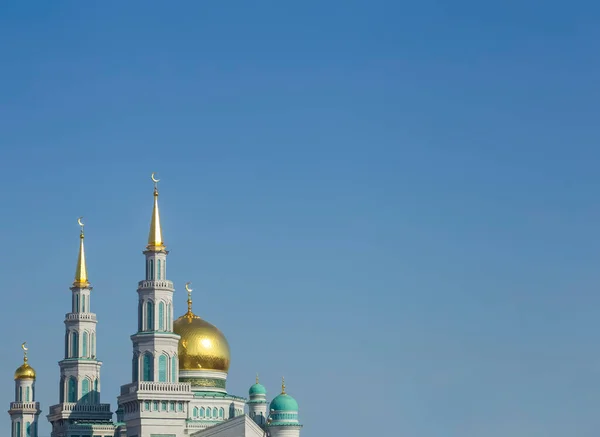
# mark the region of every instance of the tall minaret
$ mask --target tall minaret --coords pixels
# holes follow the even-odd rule
[[[61,437],[80,434],[82,432],[67,424],[78,421],[87,421],[110,423],[112,416],[109,404],[100,404],[100,368],[102,364],[96,357],[96,328],[97,322],[96,315],[90,311],[91,304],[90,300],[92,288],[88,280],[84,246],[84,226],[80,217],[77,222],[81,226],[79,251],[74,281],[71,288],[72,294],[72,310],[65,316],[64,359],[59,362],[60,372],[59,395],[59,404],[50,407],[48,418],[53,427],[52,437]]]
[[[298,404],[296,400],[286,392],[285,380],[282,377],[282,389],[281,394],[274,398],[270,404],[270,411],[267,423],[267,433],[269,437],[299,437],[302,426],[298,419]]]
[[[143,253],[145,257],[145,278],[138,283],[138,321],[137,332],[131,336],[133,347],[132,372],[132,383],[121,386],[121,394],[118,398],[119,414],[120,420],[124,421],[127,435],[142,437],[149,437],[153,435],[183,435],[188,412],[189,401],[193,398],[190,384],[178,383],[178,347],[180,336],[173,332],[173,283],[166,278],[166,263],[168,252],[164,243],[161,228],[158,201],[159,195],[155,173],[151,173],[154,184],[154,201],[148,243]]]
[[[138,284],[138,332],[131,337],[133,344],[132,382],[145,381],[168,382],[178,382],[178,360],[177,356],[179,336],[173,332],[173,296],[174,290],[172,282],[166,279],[167,257],[168,253],[162,237],[158,201],[159,195],[157,185],[159,180],[155,178],[153,172],[152,177],[154,184],[154,202],[148,239],[146,250],[142,252],[145,256],[145,279]]]
[[[41,412],[39,406],[39,402],[35,402],[35,386],[36,372],[28,363],[27,350],[26,343],[22,343],[22,347],[24,354],[23,364],[15,371],[14,379],[15,381],[15,401],[10,403],[10,409],[8,412],[11,418],[12,426],[11,437],[37,437],[37,427],[38,417]]]

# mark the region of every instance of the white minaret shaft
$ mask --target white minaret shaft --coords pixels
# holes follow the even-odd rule
[[[92,288],[88,280],[85,256],[83,224],[80,217],[77,221],[81,227],[79,252],[74,281],[72,286],[71,311],[65,315],[64,359],[60,361],[59,404],[50,407],[50,413],[47,418],[53,425],[52,437],[62,437],[76,435],[79,431],[65,425],[66,420],[89,421],[100,423],[110,423],[112,416],[110,404],[100,404],[100,370],[102,363],[97,359],[96,350],[96,331],[97,321],[96,314],[91,312],[91,294]]]

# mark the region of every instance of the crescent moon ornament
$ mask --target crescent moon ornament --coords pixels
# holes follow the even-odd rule
[[[188,293],[191,293],[193,290],[188,286],[192,283],[191,282],[187,282],[185,285],[185,288]]]
[[[84,227],[84,223],[82,221],[83,216],[82,216],[78,218],[77,221],[78,225],[83,228]]]
[[[161,179],[156,179],[155,176],[156,173],[154,172],[152,172],[151,177],[152,180],[155,184],[159,182],[160,180]]]
[[[27,351],[28,349],[26,346],[26,342],[23,342],[21,346],[23,350],[23,351]]]

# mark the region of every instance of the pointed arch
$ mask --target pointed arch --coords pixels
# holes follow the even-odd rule
[[[29,386],[27,386],[26,389],[26,398],[25,402],[29,402],[31,401],[30,398],[30,394],[31,390]]]
[[[81,398],[84,402],[88,403],[89,401],[88,396],[90,389],[90,382],[88,378],[84,378],[82,382],[82,389]]]
[[[81,300],[82,298],[82,303],[81,312],[86,312],[86,301],[85,296],[86,298],[85,294],[82,294]]]
[[[149,331],[153,331],[154,329],[154,303],[150,300],[149,299],[146,303],[146,330]]]
[[[67,401],[72,403],[77,401],[77,381],[75,377],[70,377],[68,383],[68,397]]]
[[[178,382],[177,373],[177,357],[175,354],[171,359],[171,382]]]
[[[19,389],[18,402],[23,402],[23,387],[21,386],[19,386]]]
[[[154,280],[154,261],[155,260],[151,259],[149,261],[149,280]]]
[[[97,377],[94,381],[94,389],[93,394],[94,392],[93,400],[95,403],[99,403],[100,401],[99,383],[99,379]]]
[[[61,376],[60,382],[59,395],[59,402],[61,403],[65,402],[65,387],[66,381],[64,376]]]
[[[205,416],[205,408],[203,407],[201,407],[199,413],[201,418],[204,418]]]
[[[87,331],[85,331],[83,332],[82,341],[82,355],[83,357],[87,357],[88,355],[88,341],[89,335]]]
[[[158,259],[157,262],[157,279],[160,280],[161,280],[162,267],[162,263],[160,259]]]
[[[91,336],[90,349],[90,354],[92,358],[95,358],[96,354],[95,336],[95,332],[92,332],[90,338]]]
[[[194,407],[193,410],[193,417],[198,417],[198,407]]]
[[[162,354],[159,356],[158,365],[159,369],[158,370],[158,381],[161,382],[167,382],[167,368],[168,358],[166,355]]]
[[[138,354],[134,354],[132,361],[132,382],[138,382],[139,368],[139,356]]]
[[[21,432],[21,422],[17,421],[16,424],[16,437],[22,437]]]
[[[75,312],[79,312],[80,311],[79,300],[79,294],[76,294],[75,297],[76,298],[75,301],[76,303],[75,308]]]
[[[158,313],[159,323],[159,330],[162,331],[164,330],[164,318],[165,306],[163,301],[159,302],[159,309]]]
[[[213,409],[213,417],[216,418],[218,417],[218,410],[215,406]]]
[[[224,408],[221,407],[219,410],[219,418],[223,418],[224,416]]]
[[[146,352],[143,356],[143,381],[152,381],[154,380],[153,357],[151,353],[150,352]]]
[[[171,325],[171,303],[168,303],[167,306],[167,316],[166,331],[170,331],[172,330]]]
[[[71,357],[76,359],[79,355],[79,336],[77,331],[72,331],[71,336]]]

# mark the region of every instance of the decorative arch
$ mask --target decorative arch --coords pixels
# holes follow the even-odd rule
[[[205,408],[203,407],[201,407],[199,413],[200,417],[203,418],[205,417]]]
[[[177,373],[177,363],[178,365],[177,359],[177,355],[173,355],[171,359],[171,382],[178,382]]]
[[[71,357],[76,359],[79,355],[79,336],[78,332],[74,330],[74,331],[71,332]]]
[[[146,303],[146,330],[149,331],[153,331],[154,329],[154,302],[150,300],[149,299]]]
[[[165,354],[161,354],[159,357],[158,362],[158,381],[161,382],[167,382],[167,377],[168,371],[167,373],[168,358]]]
[[[82,356],[84,357],[88,357],[88,347],[89,335],[87,331],[85,331],[83,332],[82,341]]]
[[[90,387],[90,381],[88,378],[84,378],[82,382],[82,390],[81,397],[84,402],[88,403],[89,402],[88,395],[89,397]]]
[[[159,309],[158,313],[159,323],[158,323],[160,332],[165,330],[164,327],[165,305],[163,301],[159,302]]]
[[[77,400],[77,382],[76,378],[72,376],[72,377],[69,378],[68,383],[68,397],[67,402],[76,402]]]
[[[81,299],[82,301],[81,312],[86,312],[86,303],[85,294],[82,294]]]
[[[194,407],[193,410],[193,417],[198,417],[199,413],[198,407]]]
[[[143,367],[142,365],[143,372],[142,377],[143,381],[153,381],[154,379],[153,356],[150,352],[146,352],[143,356]]]
[[[132,359],[132,381],[134,382],[138,382],[139,376],[139,355],[138,353],[134,353],[134,355]]]

